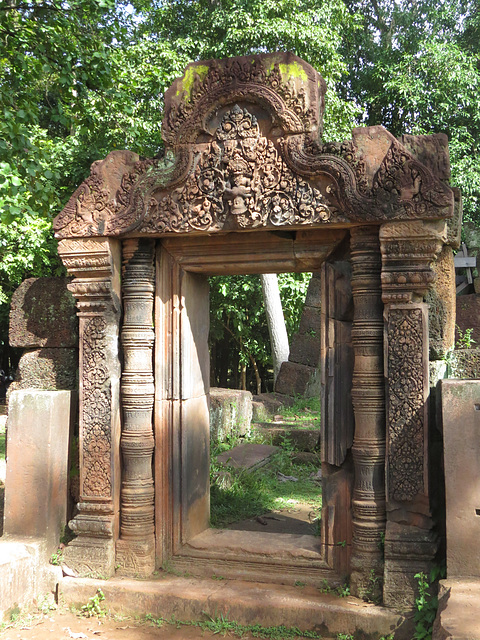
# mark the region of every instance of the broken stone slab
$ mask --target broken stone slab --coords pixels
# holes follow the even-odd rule
[[[75,300],[67,288],[70,278],[41,277],[43,278],[30,278],[22,282],[13,294],[10,311],[10,322],[9,337],[11,346],[26,348],[55,347],[76,347],[78,343],[78,320],[76,315]]]
[[[289,356],[289,362],[297,363],[300,364],[315,368],[319,366],[321,345],[320,340],[320,333],[315,335],[307,334],[297,334],[292,342],[292,344]]]
[[[286,437],[291,442],[295,450],[303,452],[314,452],[318,450],[319,446],[320,429],[308,429],[300,428],[294,424],[283,424],[280,426],[273,426],[272,423],[260,423],[254,425],[257,430],[262,433],[265,437],[270,438],[273,445],[280,446]]]
[[[262,444],[246,443],[235,447],[218,455],[217,460],[222,464],[238,469],[242,469],[253,470],[265,465],[274,454],[280,451],[280,447]]]
[[[25,609],[28,609],[39,595],[45,595],[49,592],[53,592],[61,577],[61,569],[48,564],[46,560],[45,542],[39,539],[4,536],[0,540],[0,622],[10,620],[12,613],[18,614]]]
[[[18,390],[12,392],[9,402],[7,437],[7,457],[5,491],[4,530],[5,535],[38,537],[44,539],[47,553],[51,554],[57,547],[67,519],[68,459],[72,395],[71,391],[46,391]]]
[[[288,361],[282,363],[275,385],[275,389],[276,393],[294,397],[297,396],[312,397],[320,393],[320,376],[317,369],[313,367]]]
[[[265,422],[272,418],[276,414],[280,413],[284,408],[292,405],[293,401],[292,397],[283,395],[276,393],[262,393],[264,394],[254,395],[253,398],[252,407],[253,411],[252,416],[252,422]]]
[[[47,347],[39,349],[27,350],[21,356],[16,373],[16,378],[9,391],[10,394],[14,389],[38,389],[51,391],[60,390],[73,390],[78,388],[78,350],[71,348],[54,348]]]
[[[212,439],[222,442],[226,440],[228,436],[233,435],[244,436],[249,435],[251,426],[253,408],[252,407],[252,394],[248,391],[218,388],[210,388],[210,435]]]
[[[480,348],[476,348],[472,349],[456,349],[449,354],[448,365],[448,377],[451,378],[467,380],[474,380],[480,378]]]

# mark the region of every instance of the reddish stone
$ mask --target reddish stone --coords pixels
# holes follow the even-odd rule
[[[298,395],[304,395],[307,387],[311,381],[312,377],[315,373],[315,369],[311,367],[304,365],[291,362],[283,362],[275,384],[275,391],[281,394],[293,396]]]
[[[294,363],[306,365],[312,367],[318,367],[320,359],[320,335],[300,334],[295,337],[290,350],[289,361]]]
[[[458,341],[460,337],[459,332],[459,328],[462,335],[469,329],[473,329],[471,336],[475,341],[476,345],[480,345],[480,295],[474,294],[462,295],[456,298],[456,323],[457,327],[456,331],[455,340]]]
[[[70,278],[30,278],[24,281],[13,294],[10,312],[10,329],[9,336],[11,346],[27,348],[44,347],[76,347],[78,343],[78,322],[75,310],[75,300],[67,288]]]

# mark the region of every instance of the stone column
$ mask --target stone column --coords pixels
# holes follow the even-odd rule
[[[119,391],[120,366],[118,348],[120,309],[120,250],[118,241],[104,238],[60,240],[58,249],[61,258],[69,273],[76,278],[67,286],[77,300],[79,323],[79,423],[80,497],[77,514],[68,525],[78,537],[67,546],[64,555],[66,564],[81,575],[108,577],[114,575],[115,557],[114,541],[118,535],[119,486],[119,438],[120,434]]]
[[[154,447],[153,422],[154,389],[153,360],[154,331],[153,326],[153,307],[155,286],[154,275],[154,240],[132,239],[124,242],[124,267],[122,288],[123,292],[124,317],[121,335],[124,358],[121,388],[123,419],[121,442],[123,465],[121,496],[121,519],[120,539],[117,543],[116,570],[125,575],[145,577],[154,572],[155,565],[154,522],[154,485],[152,471],[152,460]]]
[[[355,432],[352,450],[354,463],[355,478],[352,504],[353,518],[353,532],[350,582],[353,595],[379,601],[381,594],[383,567],[383,549],[382,541],[385,528],[385,496],[384,475],[385,453],[385,413],[383,359],[383,311],[380,276],[381,266],[378,227],[360,227],[351,230],[352,289],[354,304],[354,316],[352,332],[352,339],[354,350],[354,367],[352,393],[355,422]]]
[[[380,234],[382,257],[382,294],[385,307],[385,355],[387,386],[387,454],[386,459],[387,521],[385,541],[385,568],[384,601],[386,605],[405,610],[412,609],[416,591],[415,574],[422,570],[428,574],[437,545],[432,529],[433,523],[431,516],[428,481],[428,406],[429,384],[428,359],[428,306],[422,300],[436,279],[433,266],[446,238],[444,221],[427,222],[415,221],[382,224]]]

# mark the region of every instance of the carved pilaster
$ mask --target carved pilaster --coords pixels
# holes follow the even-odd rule
[[[69,273],[75,276],[68,288],[76,298],[79,318],[80,349],[79,420],[80,501],[78,505],[78,513],[68,525],[78,536],[67,547],[64,554],[65,562],[80,575],[113,576],[115,559],[114,542],[118,528],[119,485],[118,462],[119,416],[119,383],[120,369],[118,355],[118,334],[120,311],[119,286],[119,242],[107,239],[61,240],[58,251]]]
[[[355,470],[355,480],[352,504],[353,516],[353,544],[351,564],[351,590],[355,595],[377,599],[381,593],[383,570],[382,540],[385,528],[385,499],[384,476],[385,450],[385,417],[383,359],[383,310],[380,281],[381,262],[379,249],[378,226],[352,229],[351,241],[352,271],[352,288],[354,303],[354,317],[352,335],[354,350],[354,368],[352,394],[355,420],[355,436],[352,450]]]
[[[154,446],[153,425],[154,385],[152,354],[154,341],[153,316],[154,288],[154,240],[135,240],[124,241],[123,303],[124,307],[124,317],[121,335],[124,358],[121,388],[123,419],[121,442],[123,469],[121,496],[121,526],[116,558],[117,570],[121,573],[134,576],[148,576],[155,570],[154,522],[154,485],[152,471],[152,459]]]
[[[387,525],[385,543],[385,569],[384,602],[388,605],[405,609],[413,607],[416,584],[414,577],[420,566],[425,569],[432,560],[436,548],[429,499],[428,476],[428,406],[429,384],[428,357],[428,306],[422,300],[436,279],[433,266],[446,238],[445,221],[431,222],[415,221],[400,223],[386,223],[381,227],[382,275],[383,300],[385,304],[385,355],[387,386],[387,445],[386,468],[387,503]]]

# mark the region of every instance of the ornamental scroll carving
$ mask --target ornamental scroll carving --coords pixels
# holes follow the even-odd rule
[[[107,324],[104,318],[100,316],[94,316],[85,324],[83,332],[83,400],[82,404],[83,424],[83,453],[84,475],[82,494],[84,498],[93,497],[109,497],[111,493],[111,391],[108,370],[105,353],[106,348],[105,335]]]
[[[387,334],[388,352],[388,406],[387,410],[388,424],[388,492],[390,498],[399,501],[410,501],[418,494],[424,492],[424,447],[426,412],[425,385],[426,351],[427,341],[425,311],[422,305],[391,305],[388,314]]]
[[[378,126],[354,129],[351,141],[321,144],[320,136],[326,84],[312,67],[293,55],[278,53],[224,60],[193,63],[166,93],[163,132],[166,147],[162,157],[141,160],[132,152],[116,151],[92,166],[92,174],[78,189],[54,222],[56,237],[63,238],[163,234],[205,233],[262,228],[298,228],[339,224],[343,226],[396,220],[443,219],[453,216],[454,193],[388,131]]]
[[[169,146],[196,142],[198,131],[205,114],[217,100],[220,104],[228,93],[236,100],[254,95],[260,96],[263,102],[270,103],[285,133],[302,133],[320,129],[324,106],[325,82],[314,69],[292,54],[274,54],[234,58],[221,61],[212,60],[205,63],[193,64],[187,70],[183,79],[177,80],[166,95],[169,105],[163,125],[162,133],[165,141]]]
[[[236,105],[225,113],[212,141],[200,155],[194,171],[190,173],[184,185],[158,200],[153,196],[150,202],[147,215],[139,232],[183,232],[223,229],[229,217],[232,224],[242,229],[270,226],[303,225],[329,221],[334,212],[321,192],[307,181],[290,170],[272,141],[261,135],[257,118],[245,108]]]

